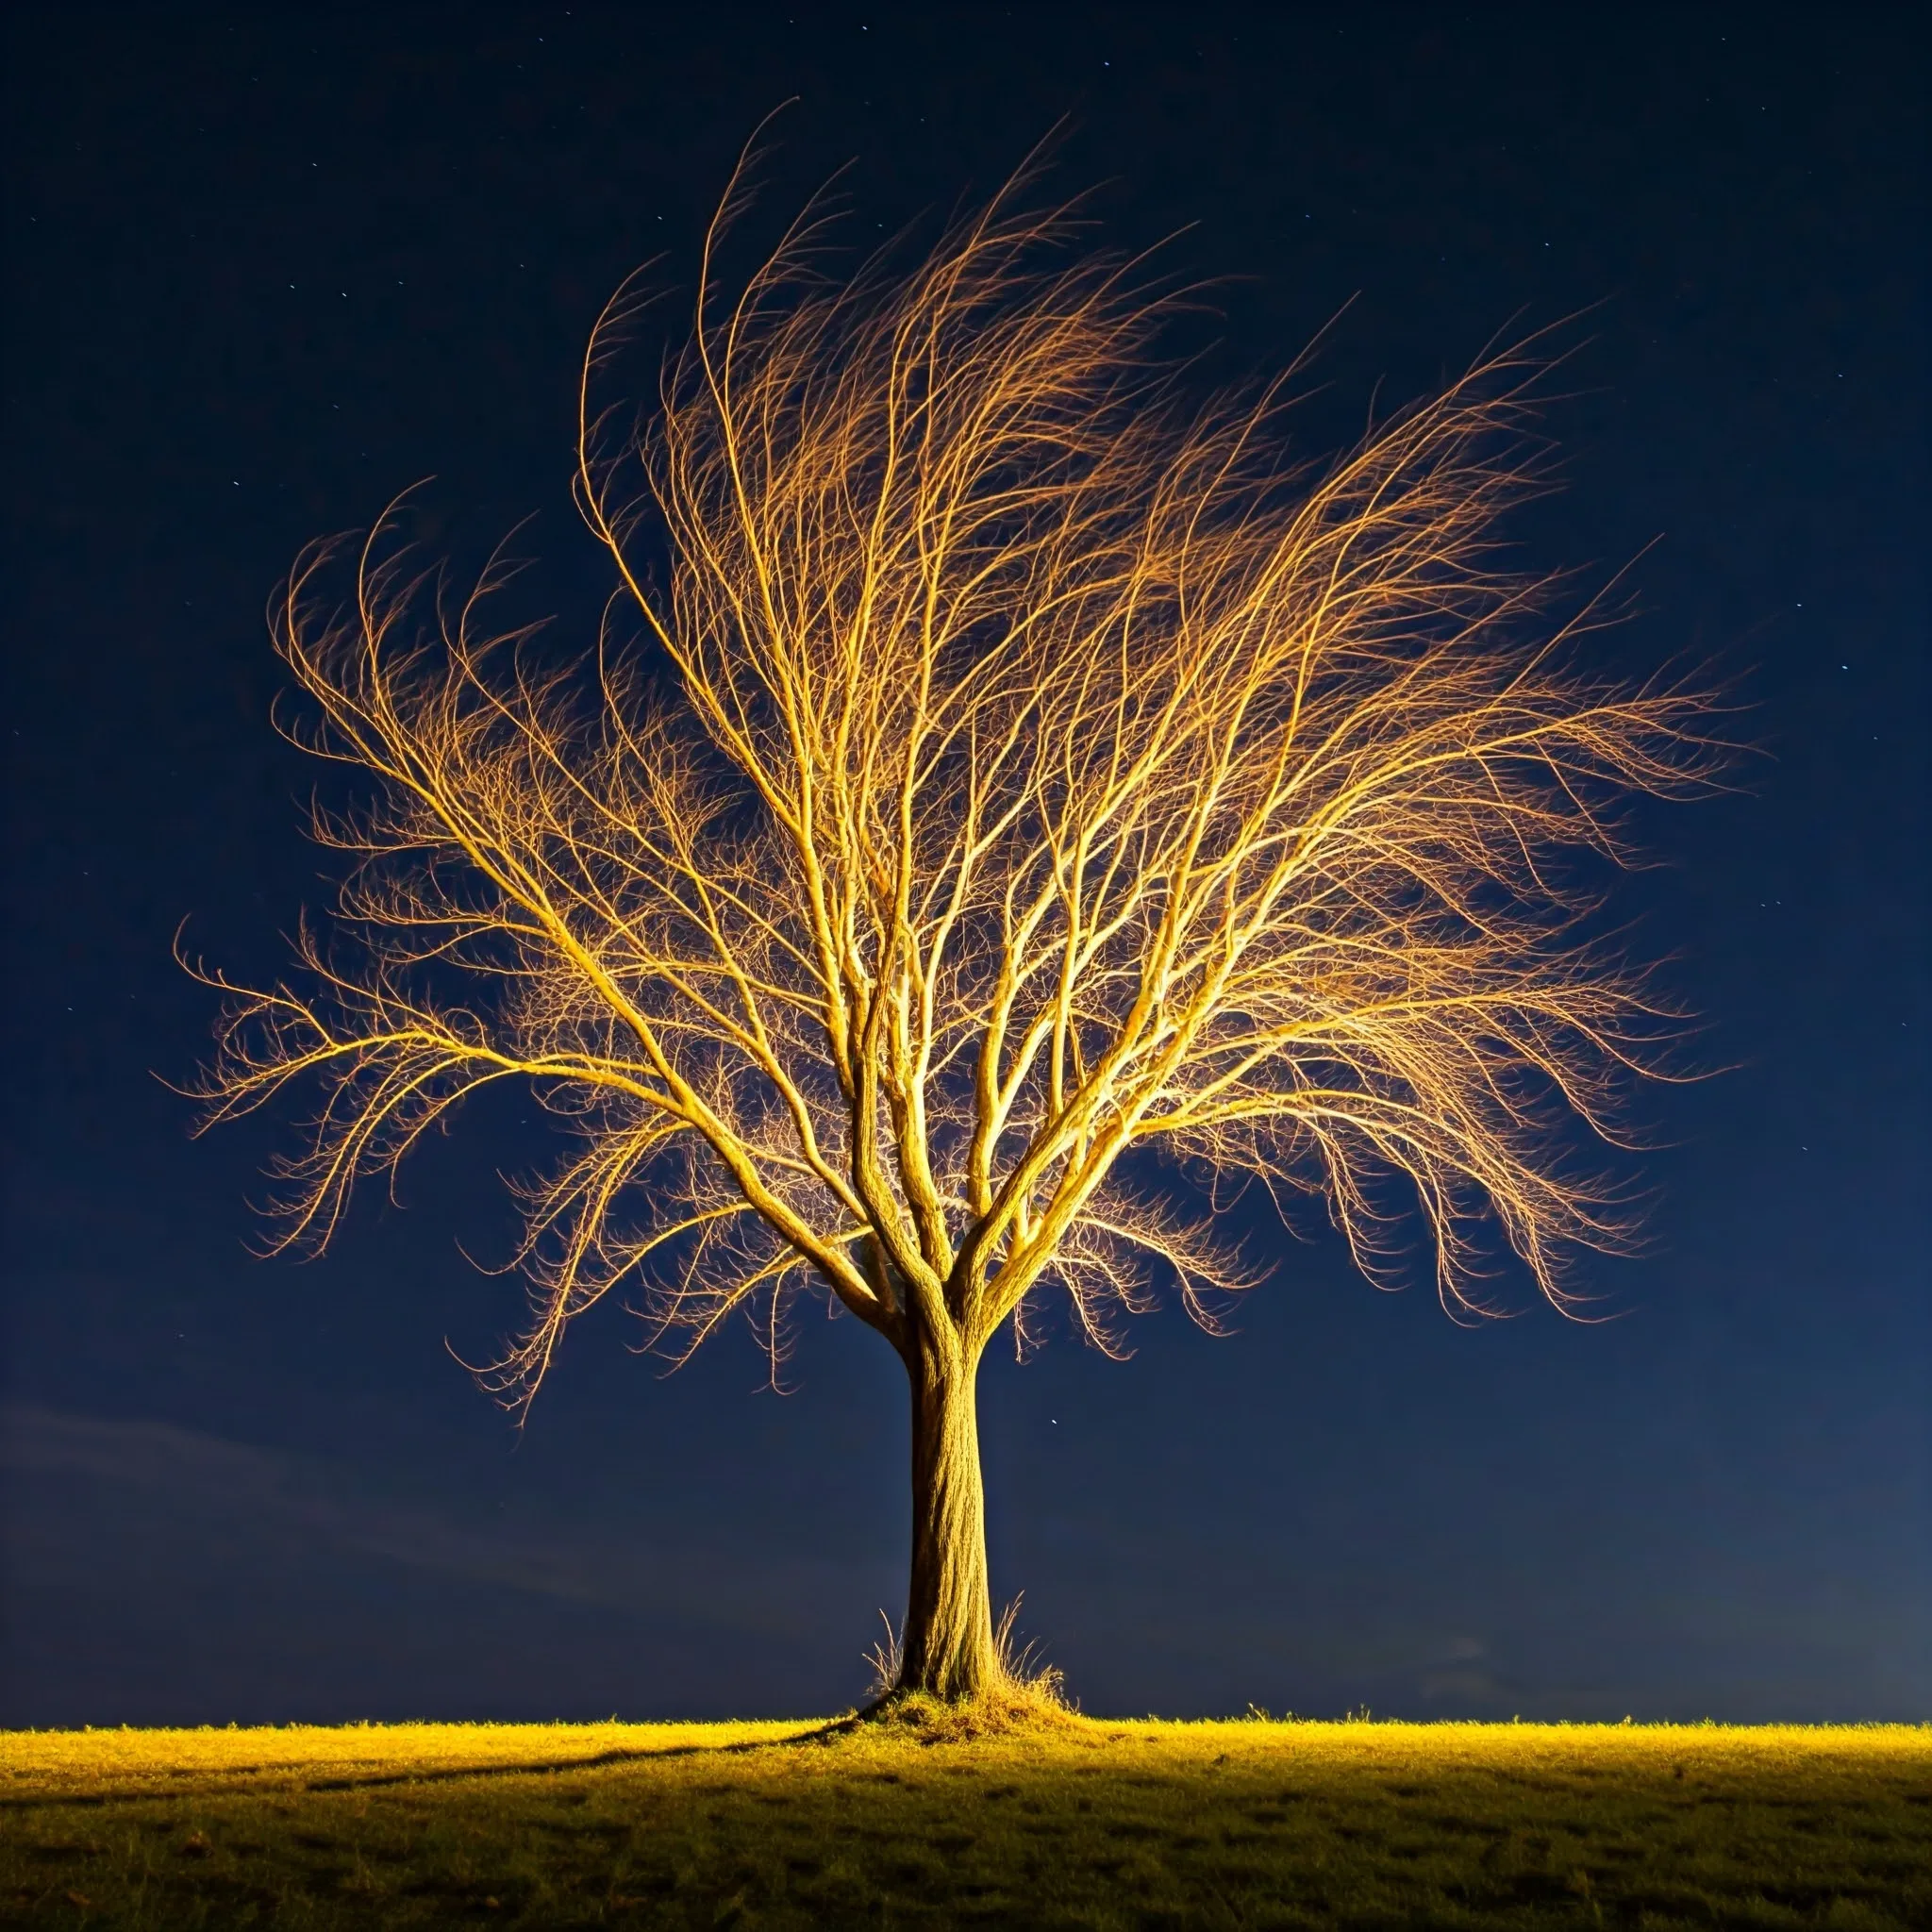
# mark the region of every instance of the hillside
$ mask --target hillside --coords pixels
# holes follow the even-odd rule
[[[1047,1732],[942,1742],[914,1729],[825,1732],[808,1724],[410,1726],[6,1735],[0,1915],[16,1924],[101,1927],[517,1925],[754,1926],[991,1924],[1039,1926],[1595,1925],[1906,1928],[1932,1924],[1932,1729],[1073,1721]]]

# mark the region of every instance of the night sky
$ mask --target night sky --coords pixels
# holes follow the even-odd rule
[[[1658,867],[1622,883],[1613,907],[1705,1024],[1686,1063],[1724,1072],[1644,1096],[1652,1252],[1588,1273],[1609,1322],[1574,1324],[1520,1294],[1517,1319],[1458,1329],[1426,1289],[1378,1293],[1323,1231],[1251,1230],[1278,1270],[1216,1341],[1171,1312],[1140,1322],[1124,1366],[1064,1335],[1022,1368],[995,1348],[982,1381],[993,1582],[1089,1711],[1891,1720],[1932,1716],[1927,1257],[1923,49],[1841,9],[498,9],[13,10],[6,110],[6,1549],[3,1724],[796,1714],[854,1703],[881,1610],[903,1607],[907,1507],[903,1371],[876,1336],[805,1311],[782,1395],[741,1329],[670,1377],[614,1305],[580,1324],[521,1437],[450,1357],[482,1357],[519,1317],[518,1283],[475,1270],[508,1236],[495,1169],[524,1157],[526,1108],[479,1109],[312,1265],[251,1259],[249,1201],[288,1114],[192,1141],[179,1082],[204,1054],[213,1002],[170,961],[172,933],[240,975],[273,975],[300,908],[327,902],[326,860],[300,832],[312,771],[273,733],[264,601],[304,539],[368,523],[394,491],[430,474],[416,533],[467,569],[526,514],[525,600],[588,637],[608,579],[567,496],[577,353],[605,294],[646,257],[682,301],[700,229],[751,126],[786,98],[761,208],[775,217],[846,161],[856,242],[989,189],[1064,115],[1056,187],[1094,185],[1107,239],[1223,282],[1202,380],[1280,365],[1347,303],[1298,433],[1317,452],[1467,362],[1497,330],[1575,317],[1550,415],[1568,486],[1515,521],[1525,565],[1635,566],[1633,618],[1591,647],[1611,669],[1707,662],[1738,694],[1733,792],[1639,814]]]

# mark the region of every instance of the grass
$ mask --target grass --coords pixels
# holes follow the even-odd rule
[[[0,1740],[0,1922],[62,1927],[632,1926],[1572,1926],[1912,1928],[1932,1925],[1932,1729],[1064,1721],[1003,1736],[938,1735],[914,1713],[895,1724],[828,1732],[802,1724],[366,1727],[6,1734]]]

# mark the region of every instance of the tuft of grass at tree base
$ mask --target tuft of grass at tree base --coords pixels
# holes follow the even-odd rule
[[[0,1737],[0,1923],[64,1927],[642,1926],[1008,1925],[1032,1927],[1737,1926],[1904,1932],[1932,1925],[1932,1729],[1069,1721],[1003,1736],[935,1740],[914,1722],[827,1731],[806,1724],[412,1725],[194,1731],[14,1732]]]

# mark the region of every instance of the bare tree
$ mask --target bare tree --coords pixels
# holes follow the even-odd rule
[[[1559,1307],[1566,1252],[1616,1245],[1627,1229],[1613,1195],[1570,1169],[1566,1120],[1605,1132],[1621,1074],[1654,1069],[1657,1014],[1638,975],[1577,933],[1588,899],[1564,852],[1623,856],[1607,808],[1621,793],[1682,790],[1708,767],[1699,700],[1680,688],[1618,689],[1577,669],[1585,617],[1535,623],[1547,588],[1501,572],[1496,516],[1539,483],[1527,352],[1500,353],[1316,471],[1285,462],[1279,389],[1189,408],[1184,375],[1155,357],[1164,303],[1120,260],[1082,250],[1075,223],[994,201],[906,270],[888,253],[836,279],[813,208],[731,297],[716,282],[738,180],[707,241],[693,329],[641,429],[599,408],[598,388],[639,308],[628,285],[598,322],[584,366],[578,501],[645,629],[638,650],[606,633],[574,675],[486,623],[495,568],[458,608],[425,596],[387,516],[362,546],[305,552],[272,613],[276,644],[315,708],[298,741],[375,779],[375,800],[350,815],[317,809],[315,836],[354,857],[328,944],[303,929],[297,982],[233,995],[205,1096],[225,1119],[309,1078],[322,1090],[306,1153],[286,1166],[282,1244],[325,1243],[359,1174],[391,1167],[463,1096],[493,1081],[525,1082],[570,1128],[573,1151],[525,1196],[534,1319],[488,1379],[526,1403],[571,1320],[625,1280],[645,1283],[661,1334],[692,1348],[734,1309],[753,1308],[774,1342],[785,1291],[823,1291],[893,1346],[911,1383],[913,1538],[900,1686],[960,1699],[998,1689],[974,1389],[982,1351],[1007,1323],[1021,1338],[1051,1290],[1101,1347],[1163,1281],[1208,1322],[1219,1291],[1245,1285],[1187,1170],[1321,1196],[1367,1269],[1391,1266],[1405,1220],[1426,1229],[1444,1302],[1470,1311],[1497,1233]],[[325,593],[335,561],[353,562],[353,596]]]

